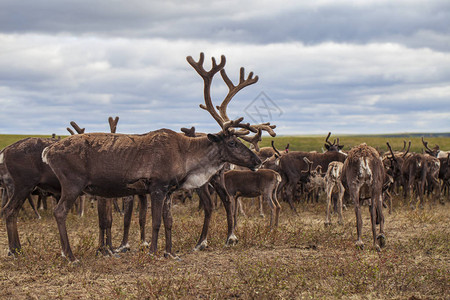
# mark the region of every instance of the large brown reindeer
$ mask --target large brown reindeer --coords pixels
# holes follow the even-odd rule
[[[370,204],[369,206],[371,219],[373,238],[373,244],[376,250],[380,251],[385,244],[383,205],[382,197],[383,185],[385,178],[384,166],[378,153],[374,148],[369,146],[364,143],[350,150],[348,156],[343,165],[341,178],[344,186],[349,193],[350,197],[353,201],[355,208],[357,231],[357,237],[356,246],[362,248],[364,244],[361,238],[362,228],[362,221],[360,203],[360,195],[363,189],[367,189],[370,195]],[[380,224],[380,233],[377,234],[376,224]]]
[[[8,254],[13,255],[21,252],[21,246],[18,233],[17,222],[18,214],[24,202],[31,192],[36,190],[47,195],[52,195],[58,199],[60,195],[61,189],[60,183],[50,167],[42,161],[42,151],[47,147],[61,140],[54,138],[27,138],[16,142],[4,148],[0,155],[0,176],[6,188],[8,196],[8,200],[4,205],[2,209],[2,215],[5,217],[8,237],[9,249]],[[78,134],[84,133],[85,129],[79,127],[77,123],[72,120],[71,124]],[[69,128],[67,128],[71,134],[76,134]]]
[[[5,218],[9,245],[9,254],[13,255],[21,252],[21,245],[18,233],[17,222],[18,214],[25,200],[36,187],[48,192],[58,197],[60,193],[60,183],[49,166],[42,162],[41,155],[43,149],[59,141],[51,138],[27,138],[16,142],[4,148],[0,156],[0,166],[3,165],[0,169],[4,169],[6,172],[2,174],[3,181],[5,185],[9,199],[3,208],[2,213]]]
[[[60,181],[62,188],[61,198],[54,212],[60,236],[63,255],[71,261],[75,261],[68,238],[66,226],[67,213],[78,195],[85,191],[91,194],[106,197],[120,197],[129,195],[151,193],[152,233],[150,253],[156,253],[158,236],[162,218],[164,223],[166,240],[165,257],[174,257],[172,250],[172,220],[170,195],[175,189],[182,188],[190,189],[202,186],[227,162],[247,167],[254,170],[261,164],[260,159],[241,142],[237,137],[245,137],[249,132],[268,131],[267,124],[256,127],[242,123],[243,118],[231,121],[226,114],[226,107],[235,94],[245,87],[258,81],[251,72],[246,80],[244,76],[244,69],[241,67],[240,82],[235,87],[223,69],[226,57],[222,56],[218,65],[213,57],[211,70],[207,71],[203,68],[204,56],[202,52],[197,63],[190,55],[187,60],[203,79],[205,104],[200,107],[207,110],[222,128],[218,134],[209,134],[205,137],[191,138],[167,129],[162,129],[139,135],[131,135],[107,133],[96,133],[73,136],[52,145],[43,152],[43,160],[48,163]],[[211,100],[210,88],[213,77],[219,70],[230,91],[216,112]]]

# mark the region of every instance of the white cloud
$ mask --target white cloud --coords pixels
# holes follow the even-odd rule
[[[277,124],[279,134],[321,133],[329,131],[362,133],[375,131],[398,132],[420,127],[425,131],[441,131],[448,126],[450,67],[449,29],[447,23],[450,5],[443,1],[348,1],[286,2],[282,5],[272,1],[257,2],[153,2],[131,1],[86,2],[78,1],[34,1],[26,6],[19,1],[1,1],[0,11],[0,133],[64,133],[69,120],[75,120],[91,131],[104,130],[107,116],[120,115],[119,131],[140,133],[163,127],[175,129],[196,124],[202,131],[218,131],[218,126],[210,116],[197,107],[203,100],[203,82],[186,61],[186,55],[192,55],[196,60],[200,51],[204,51],[207,57],[205,64],[210,65],[210,55],[219,58],[222,53],[227,57],[227,73],[235,83],[238,79],[239,67],[244,66],[247,72],[254,71],[260,78],[258,83],[241,91],[228,107],[232,116],[244,115],[243,110],[262,90],[283,110],[282,117],[274,116],[272,122]],[[213,98],[217,103],[228,90],[218,75],[213,84]],[[418,123],[413,118],[424,114],[428,116]]]

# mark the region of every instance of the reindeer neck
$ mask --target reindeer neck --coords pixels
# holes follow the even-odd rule
[[[209,181],[209,179],[223,167],[224,163],[220,155],[220,151],[218,145],[213,143],[206,137],[201,137],[197,138],[187,138],[186,153],[186,159],[185,164],[186,176],[183,188],[191,189],[199,187]]]

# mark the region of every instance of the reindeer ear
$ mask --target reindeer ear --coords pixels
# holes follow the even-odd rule
[[[214,142],[212,143],[217,143],[221,141],[221,139],[219,135],[215,134],[208,134],[207,136],[209,141]]]
[[[324,144],[325,147],[328,151],[330,147],[328,144]]]
[[[338,147],[341,151],[344,147],[344,145],[338,145]]]

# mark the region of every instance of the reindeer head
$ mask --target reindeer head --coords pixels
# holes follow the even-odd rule
[[[429,154],[430,156],[437,157],[440,151],[440,149],[438,145],[436,144],[434,148],[432,149],[431,150],[428,146],[428,142],[424,141],[423,136],[422,138],[422,142],[425,148],[425,152]]]
[[[224,161],[253,169],[261,164],[260,159],[237,138],[239,138],[251,143],[255,146],[255,150],[259,151],[258,143],[261,139],[261,135],[263,130],[267,131],[272,137],[276,135],[274,131],[275,125],[270,125],[270,123],[266,123],[255,125],[251,125],[248,123],[242,123],[243,117],[234,120],[230,120],[227,114],[226,110],[229,103],[238,92],[245,87],[258,82],[258,76],[253,77],[253,72],[250,72],[246,80],[244,67],[240,69],[240,75],[239,84],[235,86],[227,75],[224,69],[226,61],[225,56],[221,55],[221,60],[218,65],[214,57],[212,59],[212,66],[210,70],[206,71],[203,66],[204,58],[204,54],[200,53],[199,61],[197,62],[190,56],[186,57],[188,62],[204,80],[204,95],[205,105],[201,104],[200,107],[210,113],[223,130],[216,134],[208,134],[208,140],[218,145],[220,149],[220,155]],[[219,71],[224,81],[230,90],[220,105],[215,109],[212,103],[210,89],[213,77]],[[256,133],[253,137],[247,137],[250,132]]]
[[[328,152],[329,151],[341,152],[342,148],[343,150],[344,145],[339,145],[339,138],[335,139],[333,142],[333,144],[328,140],[331,134],[331,132],[329,132],[326,138],[325,142],[327,142],[324,145]]]
[[[395,178],[399,178],[401,175],[401,169],[406,156],[410,150],[411,142],[410,140],[409,143],[407,150],[403,153],[397,153],[397,155],[395,155],[388,141],[387,143],[386,143],[390,152],[391,156],[387,156],[390,162],[390,164],[388,167],[388,172],[391,176]],[[406,146],[406,140],[404,143],[404,147],[402,150],[403,152]]]

